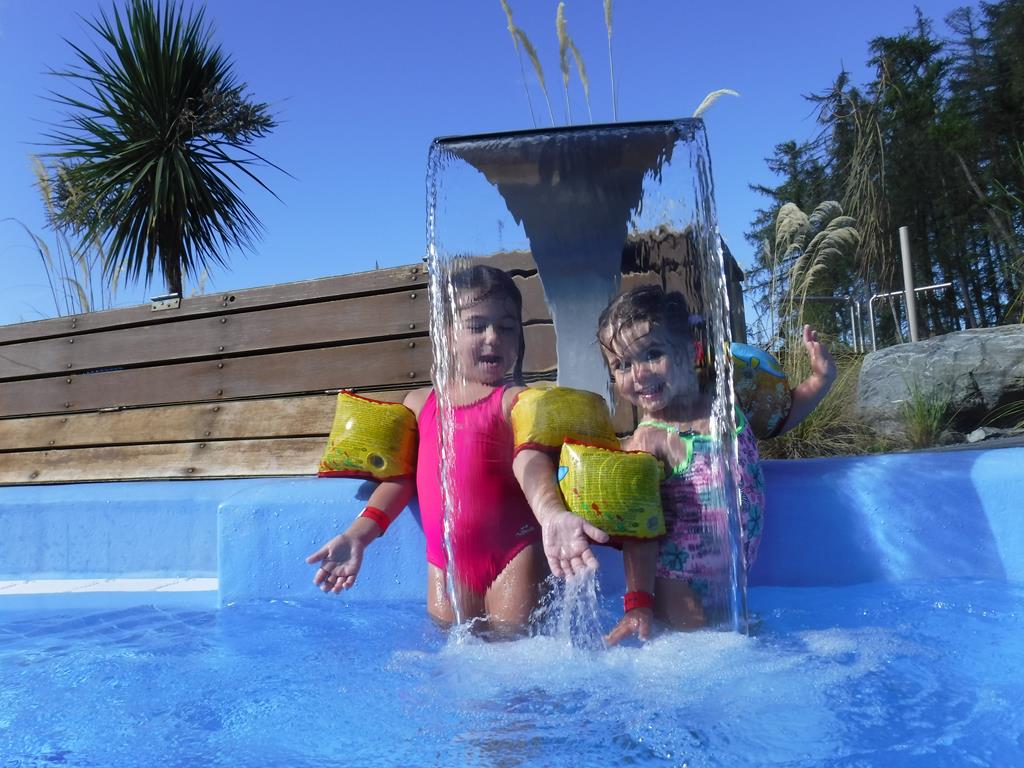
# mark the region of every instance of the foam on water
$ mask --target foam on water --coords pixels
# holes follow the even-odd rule
[[[78,615],[3,616],[0,626],[0,766],[120,766],[253,765],[266,766],[441,765],[562,766],[628,764],[710,766],[911,766],[1018,765],[1024,758],[1024,715],[1018,706],[1024,685],[1024,589],[997,584],[941,582],[900,586],[867,585],[842,589],[754,589],[750,602],[761,615],[758,633],[750,637],[728,632],[662,635],[647,644],[602,651],[581,648],[564,635],[534,637],[507,643],[450,638],[424,618],[421,604],[261,603],[206,613],[145,609]],[[599,616],[605,632],[611,624],[613,606],[602,602]]]

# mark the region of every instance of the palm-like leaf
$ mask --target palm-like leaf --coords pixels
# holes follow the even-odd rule
[[[87,241],[97,239],[106,247],[105,271],[134,281],[143,275],[147,285],[158,268],[169,290],[181,293],[182,276],[197,275],[211,263],[224,264],[224,250],[235,248],[250,249],[262,226],[240,195],[238,174],[271,191],[251,170],[254,165],[273,165],[247,147],[276,127],[267,105],[250,101],[234,75],[231,61],[212,40],[201,9],[186,15],[181,5],[170,1],[161,6],[153,0],[130,0],[123,18],[117,9],[88,23],[103,49],[94,55],[70,42],[78,61],[69,69],[50,72],[75,86],[75,93],[52,94],[55,101],[69,110],[63,123],[48,135],[58,167],[53,183],[57,223],[73,227]]]

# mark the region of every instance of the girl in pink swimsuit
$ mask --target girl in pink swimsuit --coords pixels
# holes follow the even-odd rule
[[[727,489],[713,452],[717,438],[711,437],[710,421],[713,393],[700,383],[685,298],[678,292],[667,293],[659,286],[642,286],[616,297],[599,319],[598,337],[619,395],[638,408],[642,418],[623,448],[648,452],[661,459],[667,470],[661,493],[667,532],[660,540],[626,542],[623,549],[628,591],[635,598],[627,603],[626,613],[606,639],[612,645],[631,633],[646,638],[654,616],[676,629],[691,629],[705,625],[707,611],[719,608],[723,595],[715,593],[728,581],[729,556],[727,543],[716,533],[725,530]],[[752,566],[762,532],[764,492],[756,439],[743,413],[736,413],[741,530],[745,568]],[[809,326],[804,327],[804,341],[811,363],[811,375],[793,391],[792,407],[780,431],[788,431],[806,417],[827,393],[836,374],[835,362]]]
[[[452,276],[458,302],[453,339],[462,380],[452,385],[451,399],[455,421],[452,475],[456,511],[451,532],[454,590],[459,616],[481,630],[514,634],[524,631],[539,597],[540,585],[548,573],[540,542],[540,528],[513,473],[513,438],[508,414],[519,391],[524,350],[521,295],[510,275],[490,266],[475,266]],[[427,612],[440,623],[449,624],[456,618],[447,590],[448,559],[443,540],[444,507],[441,497],[438,404],[433,386],[410,392],[403,402],[418,416],[419,440],[416,480],[383,481],[370,496],[367,509],[344,533],[332,539],[306,560],[319,566],[314,582],[326,591],[339,592],[354,585],[366,546],[381,534],[417,492],[425,536],[428,567]],[[511,369],[516,386],[506,386],[503,379]]]

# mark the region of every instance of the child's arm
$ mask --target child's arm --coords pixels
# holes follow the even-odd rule
[[[837,375],[836,365],[827,347],[818,341],[818,335],[809,325],[805,325],[803,331],[803,342],[809,358],[811,371],[810,375],[793,390],[791,408],[785,422],[776,434],[782,434],[794,428],[805,419],[824,398],[830,389]]]
[[[401,512],[412,498],[415,488],[415,479],[382,481],[371,495],[365,508],[382,513],[387,523],[383,525],[370,517],[359,515],[349,526],[346,531],[332,538],[306,559],[307,564],[320,564],[313,581],[324,591],[338,593],[353,586],[361,566],[365,549],[372,541],[381,536],[386,528]]]
[[[513,463],[514,473],[542,529],[543,548],[552,572],[556,576],[580,575],[597,567],[597,560],[590,548],[590,542],[607,543],[609,535],[566,509],[556,484],[556,465],[548,454],[537,450],[525,449],[518,452]]]
[[[658,539],[648,540],[628,539],[623,542],[623,558],[627,595],[646,595],[648,600],[652,600],[655,583],[658,546]],[[627,603],[624,615],[605,638],[606,646],[616,646],[622,639],[634,634],[645,641],[649,636],[654,616],[653,605],[632,606]]]
[[[374,540],[383,534],[385,529],[405,509],[415,492],[415,478],[382,481],[372,493],[364,510],[373,510],[370,516],[359,515],[344,532],[334,537],[305,559],[308,564],[320,564],[313,582],[324,591],[338,593],[353,586],[361,566],[365,549]],[[403,402],[418,417],[431,388],[425,388],[408,393]],[[383,520],[375,520],[377,511],[383,516]]]

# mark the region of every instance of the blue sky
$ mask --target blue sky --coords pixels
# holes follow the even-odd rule
[[[425,184],[427,149],[433,137],[528,128],[531,122],[519,69],[499,0],[444,0],[435,3],[304,0],[274,2],[210,0],[205,9],[216,36],[257,99],[271,104],[281,126],[254,148],[289,172],[291,177],[267,169],[261,174],[281,200],[253,188],[245,197],[267,228],[254,253],[230,255],[228,269],[214,269],[205,285],[208,293],[413,263],[423,257],[425,238]],[[914,22],[914,4],[906,0],[863,0],[856,4],[814,1],[692,3],[667,0],[618,0],[614,5],[614,46],[620,121],[688,117],[708,91],[732,87],[741,98],[723,98],[706,114],[721,231],[742,266],[750,263],[752,253],[742,236],[763,198],[748,190],[749,183],[774,183],[763,161],[779,141],[808,139],[816,130],[805,94],[826,88],[843,64],[862,83],[870,38],[899,32]],[[44,95],[61,83],[43,73],[74,61],[65,38],[86,45],[89,39],[83,20],[111,4],[94,0],[0,0],[0,219],[12,216],[49,240],[29,161],[46,126],[61,116]],[[56,314],[43,270],[26,234],[10,222],[0,223],[0,324],[35,320]],[[566,0],[567,24],[589,70],[594,121],[612,120],[602,0]],[[565,124],[555,27],[556,0],[511,0],[517,24],[526,31],[541,55],[557,124]],[[117,304],[136,304],[164,290],[160,285],[120,287]],[[926,0],[918,4],[944,34],[943,16],[965,2]],[[576,76],[569,87],[576,123],[587,111]],[[536,82],[528,70],[529,86],[541,125],[549,123]]]

